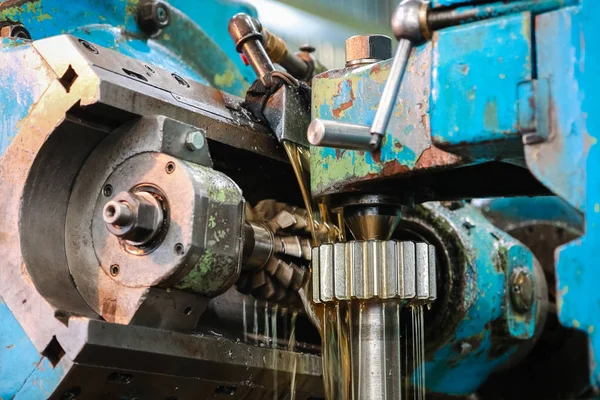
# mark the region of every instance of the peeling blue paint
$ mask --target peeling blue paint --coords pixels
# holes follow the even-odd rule
[[[581,106],[584,95],[584,91],[580,90],[581,84],[582,69],[591,64],[585,60],[584,43],[582,12],[579,8],[570,8],[545,14],[538,17],[536,23],[537,70],[539,79],[547,79],[550,87],[551,102],[549,115],[550,129],[548,142],[526,147],[527,164],[533,175],[552,191],[582,212],[586,210],[585,197],[585,163],[588,138],[584,130],[584,117]],[[585,95],[589,95],[592,89],[586,89]]]
[[[0,395],[0,399],[13,399],[17,392],[23,387],[34,372],[42,357],[37,351],[20,325],[6,305],[0,297]],[[38,392],[37,399],[46,397],[40,397]]]
[[[134,18],[138,0],[82,0],[71,2],[67,8],[61,0],[37,0],[21,6],[10,7],[0,10],[0,21],[9,19],[23,23],[34,40],[66,33],[69,33],[102,46],[111,48],[142,61],[174,72],[180,75],[202,83],[211,84],[215,87],[236,95],[243,95],[247,87],[255,78],[253,71],[242,62],[228,34],[227,27],[229,18],[240,11],[256,16],[256,10],[247,4],[234,0],[209,0],[200,7],[192,0],[171,0],[171,24],[158,36],[150,38],[140,30]]]
[[[532,75],[531,54],[531,17],[527,12],[497,20],[490,20],[440,31],[434,38],[434,61],[432,77],[431,110],[431,130],[434,143],[447,147],[467,144],[472,145],[493,141],[520,140],[516,108],[517,100],[517,87],[520,82],[530,80]]]
[[[30,49],[30,44],[22,42],[17,43],[9,39],[0,39],[0,82],[3,82],[0,86],[0,131],[0,156],[4,153],[18,132],[21,121],[26,118],[33,104],[37,102],[46,89],[49,82],[44,76],[47,68],[39,55]]]
[[[463,306],[466,311],[465,317],[461,320],[451,341],[435,352],[425,364],[427,391],[434,393],[442,393],[452,395],[468,395],[475,392],[494,370],[506,362],[517,351],[517,342],[513,339],[526,339],[531,337],[535,329],[535,319],[520,318],[514,313],[510,304],[507,278],[514,268],[526,268],[533,276],[533,256],[531,252],[504,232],[496,228],[473,206],[466,205],[456,211],[451,211],[437,204],[434,209],[436,213],[449,221],[454,227],[455,232],[465,246],[468,256],[468,267],[466,271],[467,293]],[[499,332],[494,327],[502,326],[506,323],[508,331]],[[464,226],[464,221],[469,221],[469,229]],[[499,255],[502,259],[489,255]]]
[[[590,336],[590,381],[596,388],[600,387],[600,292],[597,284],[600,280],[600,270],[597,265],[600,258],[600,147],[598,143],[600,136],[600,116],[597,112],[600,96],[598,78],[600,74],[600,49],[595,44],[600,16],[600,3],[594,0],[583,0],[581,8],[565,10],[546,16],[542,26],[554,41],[554,47],[570,50],[566,55],[569,62],[565,62],[565,54],[558,53],[548,60],[554,61],[554,57],[562,57],[564,68],[552,71],[563,79],[556,80],[557,90],[564,89],[558,101],[556,113],[561,130],[557,135],[562,141],[561,151],[551,161],[555,166],[547,165],[547,171],[540,169],[539,173],[552,184],[551,189],[559,188],[572,205],[585,210],[586,227],[584,237],[560,248],[557,257],[557,289],[559,318],[563,325],[580,329]],[[559,167],[564,170],[557,185],[550,174],[560,174]],[[550,23],[555,24],[552,30]]]

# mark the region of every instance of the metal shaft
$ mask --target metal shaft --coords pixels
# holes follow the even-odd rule
[[[371,135],[368,127],[318,119],[314,119],[311,123],[308,128],[307,136],[309,143],[315,146],[341,148],[360,150],[370,150],[369,144]]]
[[[382,136],[386,131],[392,114],[403,77],[405,73],[409,58],[413,48],[412,42],[406,39],[400,39],[397,51],[392,64],[388,79],[387,80],[381,98],[370,132],[371,132],[370,146],[373,150],[379,148]]]
[[[256,74],[263,84],[267,83],[263,80],[267,74],[275,70],[274,66],[270,60],[261,42],[253,39],[245,42],[242,46],[242,51]]]
[[[351,336],[352,362],[352,383],[357,399],[381,400],[400,399],[402,386],[401,369],[400,308],[399,301],[369,301],[365,302],[353,301],[352,308],[352,332]]]
[[[129,224],[133,218],[133,214],[130,205],[125,202],[111,201],[106,204],[103,213],[103,218],[106,223],[121,226],[125,226]]]

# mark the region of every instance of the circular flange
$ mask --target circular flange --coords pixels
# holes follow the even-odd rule
[[[103,219],[103,209],[107,200],[101,193],[98,197],[93,216],[92,236],[97,258],[102,269],[110,276],[121,284],[130,287],[148,287],[163,284],[187,265],[196,262],[203,250],[204,230],[197,226],[194,221],[205,220],[207,208],[202,200],[206,195],[197,175],[189,164],[183,161],[161,153],[143,153],[130,158],[119,166],[109,177],[103,186],[111,185],[116,193],[133,191],[145,186],[152,186],[165,198],[160,199],[168,221],[168,227],[160,239],[160,244],[149,251],[141,248],[137,252],[133,246],[124,247],[122,241],[108,230]],[[116,274],[110,272],[113,265],[118,265],[120,271]]]

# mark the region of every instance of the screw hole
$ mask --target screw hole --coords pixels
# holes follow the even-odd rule
[[[193,310],[193,308],[191,306],[187,306],[184,310],[184,314],[187,315],[191,315],[191,314]]]
[[[184,248],[182,244],[181,243],[177,243],[174,247],[174,250],[177,255],[182,255],[184,252]]]
[[[174,73],[172,73],[172,76],[179,84],[188,88],[190,87],[189,83],[183,78],[180,76]]]
[[[117,276],[119,274],[120,270],[119,266],[116,264],[112,265],[111,264],[110,270],[110,274],[113,276]]]
[[[109,197],[112,196],[113,192],[113,188],[112,185],[108,184],[104,186],[103,190],[103,194],[105,197]]]
[[[89,51],[95,54],[97,54],[99,53],[96,47],[94,46],[90,43],[82,39],[79,39],[79,41],[83,47],[87,49]]]
[[[175,163],[173,162],[168,162],[166,165],[165,169],[167,173],[168,174],[172,174],[175,170]]]

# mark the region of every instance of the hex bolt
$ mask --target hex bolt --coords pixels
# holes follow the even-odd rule
[[[127,241],[130,245],[139,246],[146,244],[155,237],[162,227],[164,214],[160,203],[151,193],[145,192],[138,192],[134,193],[126,192],[121,192],[111,200],[107,202],[103,209],[103,219],[108,230],[114,235],[122,240]]]
[[[383,35],[356,35],[358,36],[353,36],[346,40],[346,67],[364,65],[373,63],[388,59],[392,57],[392,42],[390,37]]]
[[[522,267],[513,271],[510,278],[510,296],[511,302],[515,310],[519,313],[526,313],[530,311],[533,305],[535,292],[534,285],[530,272]]]
[[[168,7],[163,1],[147,0],[142,0],[139,4],[137,12],[137,22],[142,31],[146,32],[147,34],[154,35],[164,28],[168,26],[170,22],[170,12]]]
[[[131,209],[131,205],[125,201],[120,202],[114,201],[109,201],[105,206],[103,212],[103,216],[104,220],[107,224],[111,224],[119,226],[125,226],[132,222],[133,214]]]
[[[203,133],[199,131],[194,131],[189,133],[188,133],[185,140],[185,144],[189,151],[197,151],[203,148],[205,143],[205,139]]]

